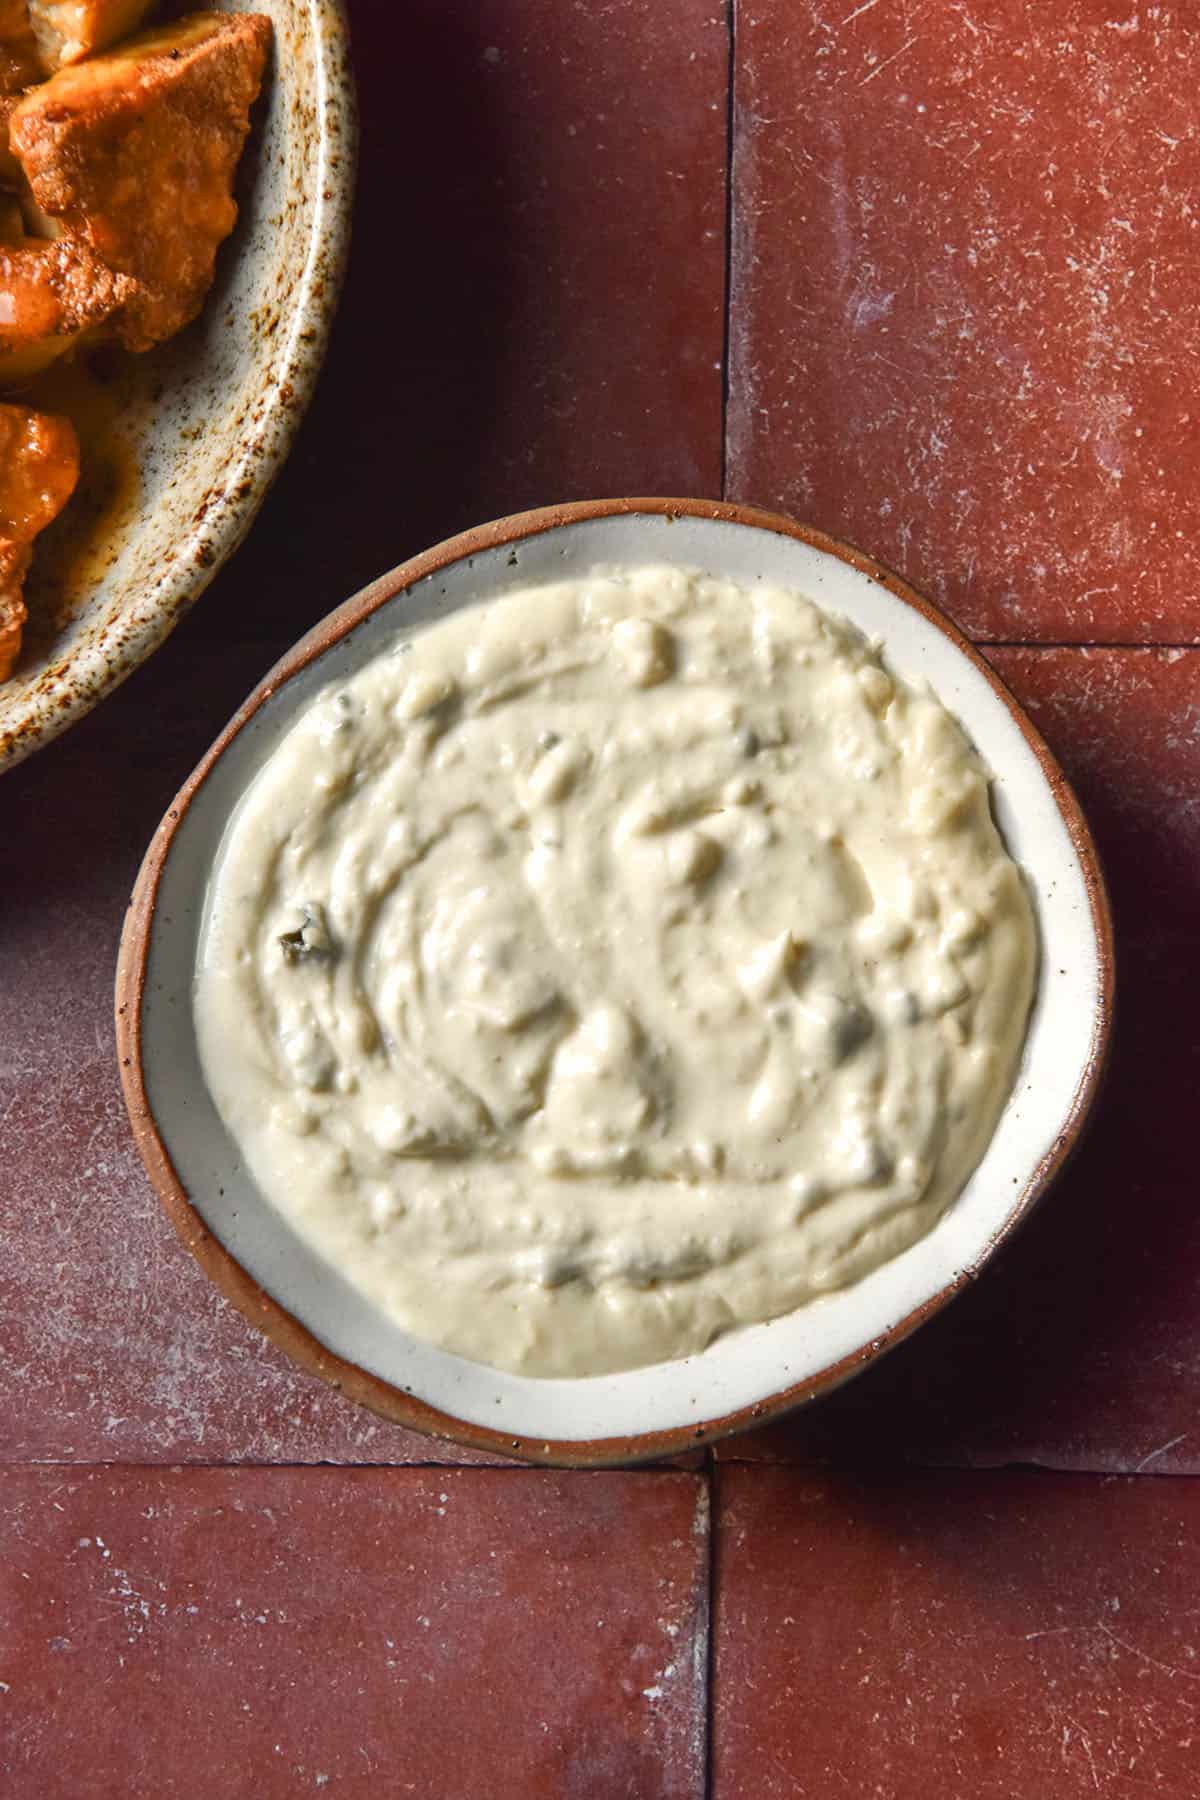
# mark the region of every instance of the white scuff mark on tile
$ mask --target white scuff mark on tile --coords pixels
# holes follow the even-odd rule
[[[880,62],[876,63],[857,85],[864,86],[882,74],[910,50],[918,41],[918,35],[913,35],[903,45],[889,57]]]
[[[896,298],[896,291],[874,292],[860,285],[847,301],[847,321],[854,331],[863,331],[891,314]]]
[[[1177,1677],[1190,1682],[1200,1682],[1200,1674],[1195,1674],[1181,1669],[1175,1665],[1154,1657],[1134,1645],[1119,1637],[1101,1620],[1096,1622],[1095,1628],[1107,1638],[1116,1649],[1122,1650],[1140,1660],[1149,1667],[1156,1669],[1172,1681]]]
[[[1135,1465],[1135,1473],[1141,1473],[1152,1463],[1186,1440],[1188,1433],[1181,1433],[1152,1451]]]
[[[862,4],[858,5],[853,11],[840,21],[839,29],[844,27],[871,10],[878,4],[880,0],[862,0]]]

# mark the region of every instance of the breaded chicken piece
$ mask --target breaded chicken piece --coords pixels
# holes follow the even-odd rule
[[[153,0],[27,0],[29,19],[40,55],[48,72],[108,47],[138,29],[150,8]]]
[[[0,0],[0,95],[12,94],[42,79],[45,72],[40,62],[37,42],[31,25],[27,0]]]
[[[136,285],[126,277],[115,274],[85,246],[66,237],[52,242],[26,237],[14,245],[0,242],[0,388],[25,382],[119,315],[120,308],[136,291]]]
[[[23,598],[23,583],[32,557],[29,546],[20,546],[0,536],[0,682],[6,680],[11,673],[20,651],[24,625],[28,615]]]
[[[0,537],[0,683],[9,677],[19,655],[27,613],[23,598],[23,583],[31,558],[31,551]]]
[[[107,53],[67,67],[22,100],[13,113],[9,138],[40,207],[114,270],[135,280],[138,290],[122,309],[116,329],[128,348],[141,351],[172,335],[197,315],[213,278],[217,248],[233,228],[238,212],[231,193],[234,173],[249,127],[249,110],[260,88],[271,37],[271,22],[261,15],[197,13],[163,29],[144,33]]]
[[[30,25],[26,0],[0,0],[0,183],[15,187],[21,180],[20,167],[9,148],[8,129],[10,116],[25,88],[43,79],[45,73],[40,64],[36,43]]]
[[[9,118],[23,90],[46,75],[38,58],[38,48],[29,24],[29,8],[24,0],[0,0],[0,183],[15,187],[22,178],[22,167],[9,147]]]
[[[0,403],[0,537],[28,546],[57,516],[75,488],[79,471],[79,448],[74,428],[68,419],[22,405]]]
[[[0,404],[0,681],[8,677],[19,653],[23,626],[27,615],[22,590],[34,539],[62,510],[75,488],[79,472],[79,447],[74,429],[67,419],[18,406]]]

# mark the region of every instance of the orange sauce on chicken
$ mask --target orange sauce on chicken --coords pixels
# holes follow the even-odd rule
[[[118,351],[106,348],[65,360],[43,374],[22,397],[34,406],[69,417],[79,437],[81,454],[79,484],[65,512],[41,534],[26,590],[32,603],[25,637],[29,647],[54,636],[77,610],[107,570],[128,525],[137,513],[142,487],[138,460],[121,424],[127,413],[132,381],[126,358]]]

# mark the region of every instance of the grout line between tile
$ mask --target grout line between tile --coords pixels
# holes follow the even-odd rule
[[[719,1550],[718,1487],[719,1464],[710,1446],[705,1473],[709,1499],[708,1562],[708,1589],[706,1627],[705,1738],[704,1781],[705,1800],[714,1800],[715,1688],[717,1652],[716,1638],[718,1559]]]
[[[372,1472],[427,1472],[512,1475],[624,1475],[651,1479],[666,1476],[685,1476],[708,1482],[708,1466],[690,1467],[664,1463],[583,1467],[509,1462],[383,1461],[379,1462],[359,1461],[289,1460],[267,1461],[253,1459],[213,1461],[163,1458],[157,1460],[20,1458],[0,1459],[0,1481],[8,1471],[48,1470],[63,1474],[108,1471],[124,1473],[169,1472],[184,1474],[219,1471],[228,1472],[305,1471],[335,1473]]]
[[[733,282],[734,182],[736,44],[736,0],[726,0],[727,56],[725,237],[721,412],[720,417],[720,496],[727,499],[731,363],[731,347]]]
[[[995,640],[980,637],[971,639],[981,654],[993,649],[1017,649],[1043,651],[1081,650],[1140,651],[1153,653],[1161,651],[1200,652],[1200,641],[1089,640],[1085,641],[1049,641],[1025,639],[1017,640]]]
[[[1020,1459],[999,1463],[974,1463],[966,1461],[925,1462],[899,1456],[884,1463],[864,1462],[849,1457],[793,1459],[737,1454],[736,1439],[729,1440],[719,1461],[710,1448],[707,1462],[697,1467],[678,1466],[669,1462],[588,1468],[516,1463],[420,1461],[297,1461],[229,1460],[221,1461],[98,1459],[0,1458],[0,1481],[7,1471],[49,1470],[64,1474],[98,1472],[261,1472],[265,1471],[396,1472],[488,1473],[506,1475],[623,1475],[650,1478],[685,1475],[705,1484],[715,1507],[717,1478],[722,1468],[785,1469],[815,1473],[860,1473],[937,1476],[943,1474],[988,1476],[1012,1473],[1061,1476],[1083,1480],[1198,1480],[1200,1469],[1150,1468],[1148,1458],[1123,1468],[1108,1463],[1087,1467],[1064,1465],[1044,1460]]]
[[[1025,1475],[1057,1477],[1089,1482],[1145,1480],[1182,1481],[1200,1480],[1200,1469],[1183,1470],[1171,1469],[1159,1470],[1145,1466],[1146,1460],[1128,1467],[1100,1466],[1092,1467],[1064,1466],[1046,1461],[1018,1460],[1003,1463],[919,1462],[898,1457],[883,1464],[855,1461],[848,1458],[796,1460],[727,1454],[717,1467],[744,1469],[785,1470],[815,1475],[914,1476],[926,1476],[932,1479],[948,1475],[987,1478],[994,1476]]]

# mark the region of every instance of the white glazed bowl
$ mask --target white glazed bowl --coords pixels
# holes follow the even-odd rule
[[[973,1276],[1039,1197],[1075,1142],[1099,1080],[1111,1014],[1112,954],[1107,902],[1091,838],[1067,783],[1032,726],[986,664],[934,608],[861,553],[776,516],[722,503],[620,499],[545,509],[475,529],[414,559],[332,614],[277,665],[238,713],[176,799],[147,853],[122,944],[117,990],[119,1044],[127,1102],[146,1168],[183,1237],[228,1297],[298,1360],[387,1417],[467,1444],[537,1460],[595,1465],[663,1455],[779,1413],[836,1385],[908,1334]],[[858,1283],[775,1321],[732,1332],[690,1358],[593,1378],[545,1380],[495,1371],[419,1341],[389,1321],[309,1250],[255,1188],[207,1093],[198,1060],[190,996],[206,882],[231,812],[252,777],[311,698],[331,680],[344,680],[400,633],[492,594],[593,569],[666,560],[751,584],[761,580],[796,589],[881,642],[888,662],[905,679],[926,680],[967,729],[994,774],[995,816],[1033,894],[1041,937],[1040,978],[1018,1080],[985,1156],[960,1198],[926,1237]]]
[[[240,216],[233,236],[219,254],[216,283],[199,319],[179,336],[145,356],[113,358],[104,400],[106,448],[118,466],[134,472],[117,506],[109,505],[85,442],[80,489],[61,517],[39,540],[28,585],[30,619],[18,668],[0,687],[0,772],[22,760],[86,713],[157,648],[242,540],[286,456],[317,378],[337,301],[348,243],[354,181],[356,117],[346,21],[340,0],[208,0],[220,11],[252,6],[274,21],[274,45],[236,185]],[[54,406],[54,392],[33,388],[31,402]]]

